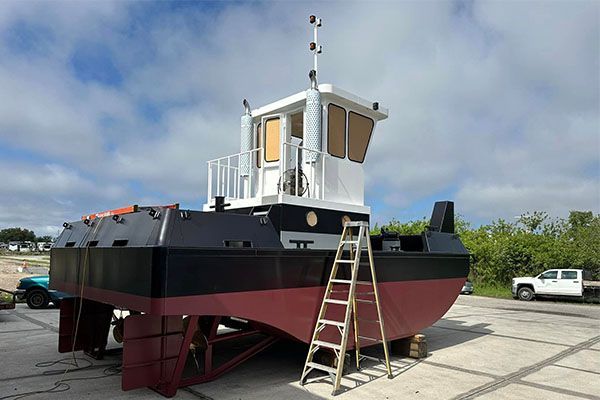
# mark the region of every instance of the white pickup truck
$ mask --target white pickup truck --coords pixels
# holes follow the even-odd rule
[[[528,301],[532,300],[535,296],[547,296],[592,297],[596,298],[600,297],[600,281],[592,281],[590,272],[579,269],[552,269],[544,272],[535,277],[521,277],[513,278],[512,283],[512,296],[521,300]]]

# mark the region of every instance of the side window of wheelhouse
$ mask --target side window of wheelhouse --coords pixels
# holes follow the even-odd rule
[[[374,126],[374,122],[372,119],[351,111],[348,118],[348,158],[353,161],[361,163],[364,161]]]
[[[280,118],[274,118],[266,121],[265,124],[265,161],[270,162],[279,161],[280,143]]]
[[[290,116],[291,122],[291,136],[302,140],[303,138],[303,111],[300,111]]]
[[[262,149],[262,125],[260,122],[257,126],[256,131],[256,148],[260,149],[261,147]],[[261,156],[262,154],[260,150],[255,154],[257,167],[260,168],[262,163],[262,162]]]
[[[343,158],[345,157],[346,143],[346,113],[345,109],[334,104],[329,104],[328,109],[328,124],[327,141],[328,153],[336,157]]]

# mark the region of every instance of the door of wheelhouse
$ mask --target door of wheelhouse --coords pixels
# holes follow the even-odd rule
[[[263,196],[274,195],[278,194],[277,185],[279,177],[281,153],[281,139],[283,135],[283,116],[279,114],[266,116],[261,118],[261,121],[257,127],[257,147],[262,149],[262,157],[258,155],[257,162],[257,167],[262,170],[262,186],[260,190]]]

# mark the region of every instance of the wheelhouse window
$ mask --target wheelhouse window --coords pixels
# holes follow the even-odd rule
[[[273,118],[265,121],[265,161],[272,162],[279,161],[280,145],[280,118]]]
[[[291,122],[291,136],[301,139],[303,139],[303,112],[301,111],[290,116]]]
[[[371,136],[373,131],[374,123],[372,119],[351,111],[348,118],[348,158],[353,161],[361,163],[364,161]]]
[[[328,148],[328,153],[336,157],[343,158],[345,157],[346,143],[346,111],[345,109],[334,104],[329,104],[328,109],[328,132],[327,136]]]

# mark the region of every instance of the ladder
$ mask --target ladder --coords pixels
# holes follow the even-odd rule
[[[336,395],[339,391],[350,329],[351,317],[353,321],[356,365],[359,371],[361,360],[366,358],[380,360],[359,354],[361,340],[368,341],[370,345],[382,342],[388,378],[392,378],[387,342],[385,335],[383,318],[380,305],[368,222],[362,221],[349,221],[345,223],[319,313],[300,381],[301,386],[306,383],[307,377],[312,370],[320,370],[328,373],[331,378],[333,385],[332,395]],[[336,367],[327,366],[313,361],[313,357],[319,349],[326,349],[333,351],[337,363]],[[366,241],[370,270],[371,281],[359,281],[358,277],[361,264],[361,251],[365,243]],[[379,324],[380,338],[363,337],[359,333],[359,322]],[[377,320],[366,320],[358,317],[357,303],[375,306],[377,314]],[[337,328],[341,338],[339,342],[335,343],[320,340],[319,336],[327,326],[333,326]],[[345,312],[343,321],[332,320],[326,317],[328,306],[333,304],[345,306]],[[337,278],[337,276],[340,265],[350,265],[351,280]],[[332,298],[332,293],[348,293],[347,299]],[[334,285],[348,285],[348,289],[342,290],[334,289]],[[348,246],[350,259],[343,259],[345,247]],[[356,291],[357,286],[373,288],[368,291]],[[352,238],[354,229],[358,229],[357,239]],[[374,299],[367,299],[359,296],[372,295]]]

